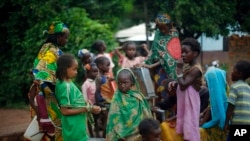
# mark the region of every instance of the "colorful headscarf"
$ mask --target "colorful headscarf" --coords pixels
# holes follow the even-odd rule
[[[160,13],[162,14],[158,14],[155,20],[156,23],[159,24],[170,24],[171,23],[171,19],[169,15],[168,14],[164,14]]]
[[[67,26],[63,23],[59,21],[54,21],[49,27],[48,34],[52,34],[64,32],[69,30],[68,29]]]
[[[89,50],[85,49],[80,49],[78,52],[78,57],[80,58],[84,58],[82,57],[86,54],[89,54],[90,53]]]

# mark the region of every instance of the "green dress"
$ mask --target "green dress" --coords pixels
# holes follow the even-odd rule
[[[88,140],[89,137],[87,131],[87,114],[85,113],[81,113],[79,114],[67,116],[62,115],[61,121],[62,123],[62,136],[64,141],[84,141]],[[55,88],[56,97],[61,108],[62,107],[77,108],[84,107],[87,105],[86,101],[83,96],[81,92],[73,82],[69,82],[61,81],[58,80],[56,83],[56,90]]]

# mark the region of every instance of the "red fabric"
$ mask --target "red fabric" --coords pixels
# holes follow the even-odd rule
[[[166,46],[167,49],[169,53],[173,58],[177,60],[181,58],[181,46],[179,38],[175,37],[171,39]]]

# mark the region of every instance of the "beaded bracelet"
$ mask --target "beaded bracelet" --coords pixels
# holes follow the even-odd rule
[[[182,78],[183,77],[183,73],[179,74],[177,74],[177,78]]]

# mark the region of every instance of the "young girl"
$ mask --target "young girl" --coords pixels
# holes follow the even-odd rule
[[[142,120],[139,125],[138,130],[139,128],[139,132],[141,136],[141,140],[139,141],[160,141],[161,130],[159,121],[152,118],[148,118],[143,120]]]
[[[107,125],[106,130],[106,140],[108,141],[129,140],[127,141],[134,140],[139,137],[139,133],[138,128],[137,128],[142,120],[146,118],[152,118],[152,116],[150,108],[148,103],[144,96],[140,91],[139,86],[133,73],[130,69],[126,68],[125,68],[118,71],[116,80],[118,85],[118,89],[115,93],[111,103],[110,108],[108,115]]]
[[[176,130],[177,134],[183,134],[184,136],[183,135],[184,140],[195,141],[200,141],[199,124],[200,103],[200,99],[199,92],[201,88],[202,84],[202,70],[201,66],[196,60],[200,53],[200,45],[197,40],[196,40],[192,38],[186,38],[181,42],[182,50],[182,55],[181,53],[182,60],[178,60],[176,70],[178,86],[177,89],[177,113]]]
[[[99,132],[99,128],[97,122],[98,119],[102,118],[101,121],[102,121],[104,126],[104,131],[105,129],[107,117],[107,112],[106,112],[108,109],[110,104],[116,88],[116,85],[114,79],[115,78],[109,77],[105,74],[108,73],[110,69],[110,61],[107,57],[103,56],[102,57],[98,57],[95,61],[96,64],[99,70],[99,73],[97,77],[96,78],[96,90],[95,94],[96,104],[100,106],[104,109],[100,115],[97,115],[100,117],[96,117],[95,120],[95,131],[97,135],[97,137],[100,137]],[[105,135],[105,130],[103,133],[103,138]]]
[[[232,125],[250,125],[250,111],[249,113],[250,107],[250,87],[248,83],[246,81],[250,76],[250,61],[240,60],[235,65],[233,69],[233,71],[231,75],[231,80],[235,82],[230,86],[230,90],[228,100],[228,106],[226,115],[225,126],[225,130],[228,130],[229,123]],[[229,139],[232,140],[234,139]]]
[[[97,53],[94,59],[97,59],[99,57],[104,56],[108,58],[110,62],[110,66],[109,71],[105,74],[108,75],[110,77],[114,77],[113,73],[113,69],[115,66],[114,62],[112,60],[112,55],[111,53],[107,53],[105,52],[106,50],[106,46],[105,41],[101,40],[97,40],[93,43],[92,48],[93,49],[96,51],[97,51]]]
[[[128,42],[122,47],[116,48],[115,51],[117,55],[118,53],[119,58],[123,61],[120,62],[121,68],[131,68],[137,66],[135,65],[139,65],[143,63],[146,58],[142,56],[135,56],[137,55],[136,52],[136,44],[133,42]],[[149,52],[147,48],[147,45],[146,44],[142,44],[141,48],[142,47],[149,55]],[[118,50],[122,50],[120,49],[124,50],[125,54],[125,56]]]
[[[79,141],[84,141],[88,140],[89,137],[87,133],[87,113],[90,112],[97,114],[102,110],[99,106],[94,106],[88,103],[86,99],[84,99],[84,97],[81,92],[72,81],[72,79],[76,77],[77,73],[78,63],[76,59],[72,55],[68,54],[63,54],[57,61],[57,65],[56,76],[58,79],[56,83],[55,94],[60,107],[60,110],[62,114],[61,120],[62,122],[62,136],[64,141],[76,140]]]
[[[92,104],[95,104],[96,103],[95,100],[95,95],[96,87],[95,78],[97,77],[98,73],[98,69],[96,64],[94,63],[89,63],[91,64],[86,64],[84,67],[86,71],[86,78],[87,78],[84,82],[81,87],[82,89],[82,93],[87,100],[90,100],[88,101]]]

